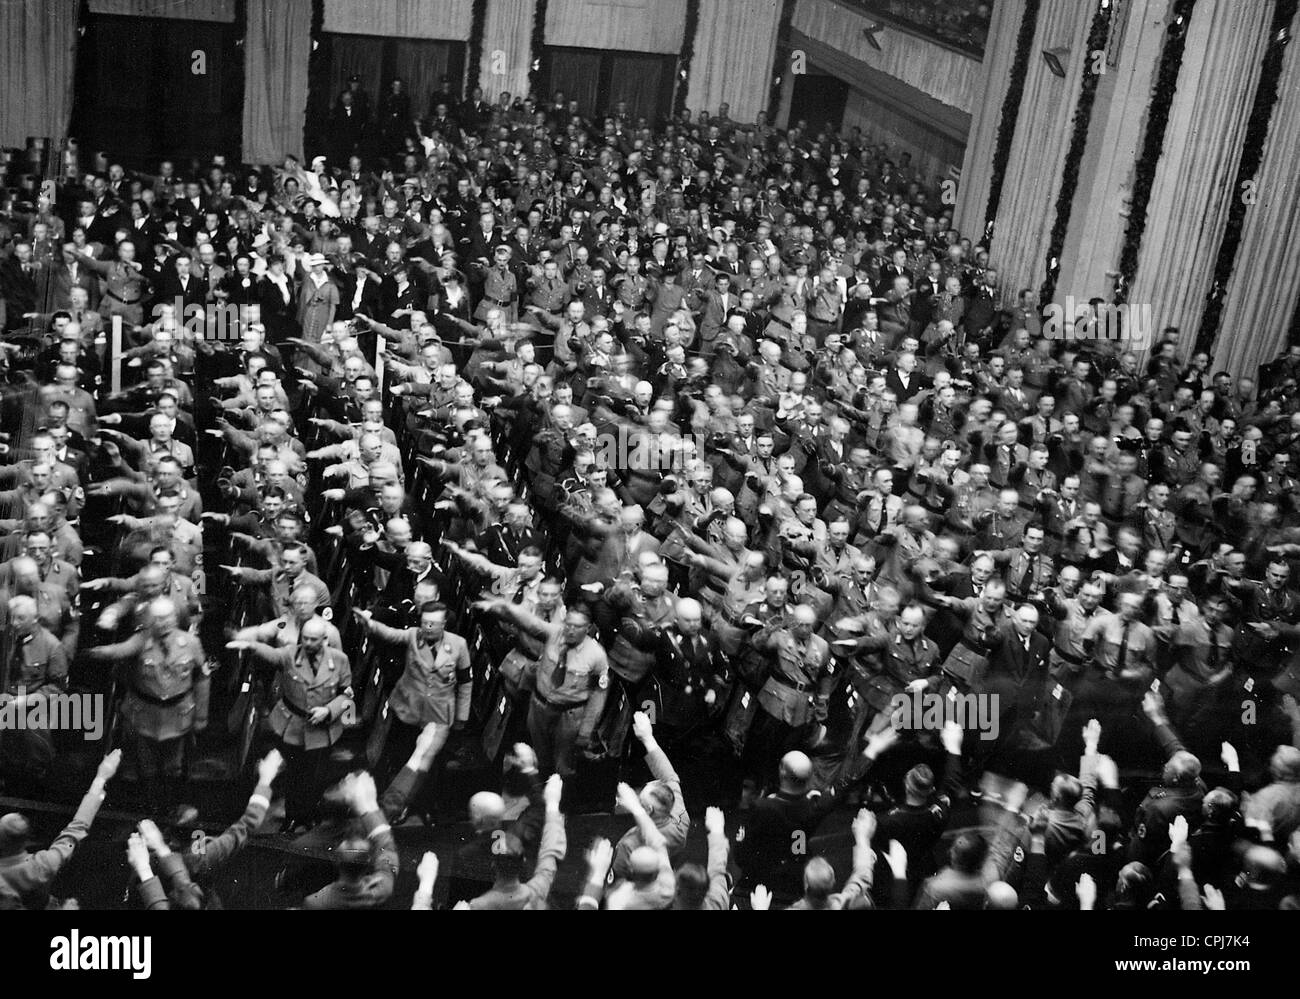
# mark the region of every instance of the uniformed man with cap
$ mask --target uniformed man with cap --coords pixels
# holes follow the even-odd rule
[[[126,732],[134,737],[138,771],[151,804],[160,809],[173,803],[178,781],[183,776],[187,742],[207,726],[210,685],[202,646],[197,636],[178,628],[176,604],[167,597],[158,597],[148,605],[145,627],[125,641],[95,648],[88,653],[93,658],[116,663],[117,680],[124,688],[120,711]]]
[[[326,781],[328,750],[341,738],[345,727],[356,716],[350,663],[346,654],[327,645],[326,622],[314,617],[301,626],[298,644],[279,648],[260,642],[235,639],[225,646],[232,651],[248,650],[259,662],[278,668],[280,696],[268,719],[287,763],[284,830],[290,831],[309,823]]]

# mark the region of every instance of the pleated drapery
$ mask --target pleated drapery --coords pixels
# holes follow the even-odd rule
[[[1127,222],[1127,212],[1134,172],[1148,116],[1142,110],[1148,108],[1165,38],[1171,6],[1168,0],[1131,0],[1126,10],[1122,53],[1115,65],[1107,65],[1108,86],[1098,96],[1093,115],[1093,131],[1089,139],[1089,167],[1076,192],[1069,230],[1062,253],[1055,298],[1061,304],[1069,296],[1082,303],[1094,296],[1110,299],[1115,279],[1110,273],[1118,268]],[[1177,141],[1166,131],[1165,142]]]
[[[0,4],[0,92],[6,96],[0,102],[0,146],[23,147],[29,137],[45,137],[59,142],[67,136],[72,105],[77,32],[77,0],[7,0]]]
[[[184,0],[179,3],[175,0],[88,0],[88,10],[93,14],[139,16],[232,23],[235,18],[235,0]]]
[[[323,31],[336,33],[363,34],[390,37],[464,41],[469,37],[472,17],[472,0],[338,0],[324,0]]]
[[[781,0],[700,0],[700,12],[685,106],[693,112],[705,110],[714,115],[722,102],[730,104],[730,117],[737,122],[752,122],[765,107],[772,76]],[[767,109],[769,121],[776,109]]]
[[[1300,51],[1292,50],[1300,23],[1300,15],[1291,25],[1292,42],[1283,55],[1284,63],[1257,182],[1256,203],[1247,211],[1234,268],[1227,286],[1215,350],[1214,367],[1237,375],[1254,377],[1259,366],[1274,359],[1286,345],[1288,329],[1300,292],[1300,253],[1295,249],[1300,238],[1300,176],[1296,175],[1300,157]]]
[[[1233,188],[1273,11],[1273,4],[1212,0],[1198,3],[1189,28],[1184,59],[1172,107],[1165,149],[1156,172],[1138,266],[1127,301],[1135,305],[1150,304],[1156,335],[1170,325],[1179,329],[1179,356],[1187,357],[1193,348],[1232,198],[1240,195]]]
[[[536,0],[488,0],[478,84],[483,89],[484,99],[493,103],[502,92],[518,95],[527,94],[529,87],[529,72],[532,58],[531,41]]]
[[[251,163],[280,163],[287,154],[302,156],[304,119],[307,100],[312,0],[248,0],[245,51],[246,80],[243,119],[243,159]]]
[[[982,237],[997,139],[1002,120],[1002,112],[1021,24],[1025,11],[1025,0],[1001,0],[994,5],[983,65],[983,80],[978,99],[971,111],[972,117],[958,186],[954,223],[957,230],[976,241]]]
[[[608,51],[628,51],[677,55],[680,51],[685,28],[686,0],[548,0],[545,24],[545,45],[582,47]],[[696,45],[697,57],[707,55]]]
[[[998,270],[1003,301],[1012,302],[1021,288],[1038,288],[1046,275],[1045,255],[1050,244],[1051,231],[1082,75],[1087,68],[1086,41],[1095,10],[1094,5],[1076,0],[1043,0],[1034,41],[1035,54],[1029,62],[1017,125],[1005,174],[992,242],[991,261]],[[1038,52],[1056,48],[1066,48],[1064,80],[1054,75]],[[976,240],[981,234],[976,230],[969,234]]]

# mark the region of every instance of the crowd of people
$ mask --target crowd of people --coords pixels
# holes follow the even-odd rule
[[[1257,373],[1213,371],[1204,353],[1181,359],[1172,336],[1140,355],[1079,319],[1065,336],[1045,336],[1033,290],[1007,295],[987,250],[956,232],[935,183],[861,138],[688,114],[653,127],[620,112],[585,119],[562,95],[485,103],[448,94],[398,127],[331,133],[329,156],[249,168],[224,157],[135,173],[106,156],[82,177],[28,203],[7,189],[2,226],[5,500],[0,709],[27,711],[82,690],[108,697],[113,721],[94,782],[62,837],[30,854],[31,821],[15,811],[0,818],[0,905],[43,908],[121,766],[134,771],[142,820],[127,846],[137,903],[154,909],[215,906],[221,870],[255,833],[333,846],[337,879],[302,887],[301,906],[362,909],[391,902],[399,862],[392,827],[445,816],[456,775],[488,773],[467,803],[473,837],[455,857],[424,856],[413,907],[543,908],[565,862],[584,877],[578,908],[1291,908],[1300,896],[1300,644],[1300,521],[1291,461],[1300,449],[1300,349]],[[195,747],[217,745],[256,786],[240,819],[207,838],[192,802]],[[5,792],[47,799],[68,740],[32,723],[0,734]],[[623,837],[568,850],[565,815],[612,796],[635,824]],[[706,862],[687,858],[701,813]],[[355,82],[338,106],[370,108]]]

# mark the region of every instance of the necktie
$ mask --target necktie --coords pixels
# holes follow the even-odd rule
[[[1217,635],[1217,627],[1210,626],[1210,648],[1207,663],[1209,671],[1213,673],[1218,671],[1220,656],[1220,648]]]
[[[1116,658],[1115,669],[1116,673],[1122,672],[1125,668],[1128,649],[1129,627],[1131,622],[1125,621],[1122,626],[1120,642]]]
[[[567,678],[567,659],[569,650],[567,645],[561,647],[560,651],[557,657],[556,664],[551,675],[551,680],[554,690],[558,690],[562,688]]]
[[[1177,605],[1172,605],[1171,612],[1172,623],[1176,626],[1181,623],[1180,618],[1179,610]]]

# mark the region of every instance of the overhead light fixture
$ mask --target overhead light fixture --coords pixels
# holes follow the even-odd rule
[[[863,28],[863,34],[869,45],[878,51],[883,51],[881,46],[876,36],[884,30],[884,25],[880,23],[873,23]]]
[[[1062,78],[1066,76],[1065,60],[1069,53],[1069,49],[1064,47],[1043,50],[1042,55],[1050,71],[1056,76]]]

